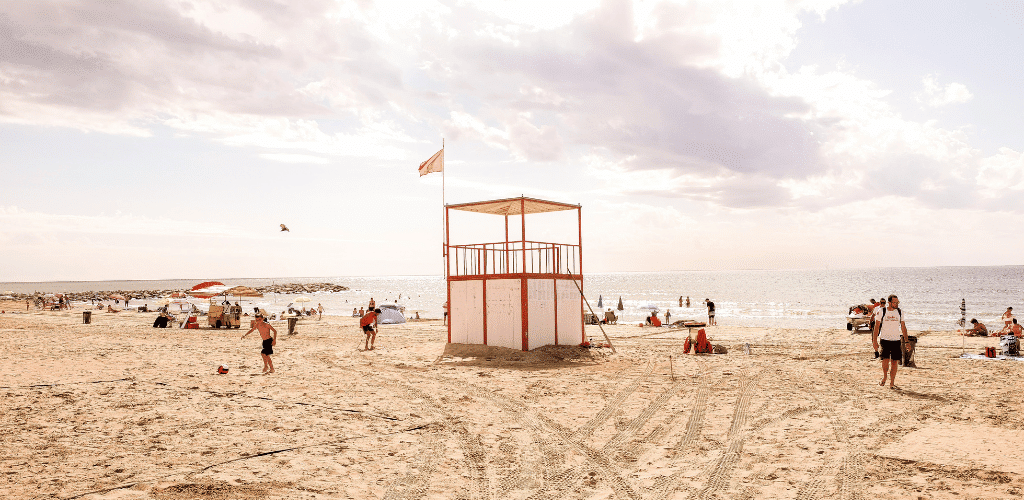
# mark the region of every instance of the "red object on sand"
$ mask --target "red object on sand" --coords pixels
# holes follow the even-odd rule
[[[683,349],[684,347],[684,353],[689,354],[691,350],[691,340],[688,336],[684,342]]]
[[[713,353],[713,348],[707,338],[705,330],[703,328],[698,331],[697,339],[694,346],[694,353]]]

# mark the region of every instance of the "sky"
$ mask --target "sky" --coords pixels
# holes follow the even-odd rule
[[[801,269],[1022,264],[1024,189],[1024,1],[786,0],[730,1],[574,0],[456,1],[18,0],[0,3],[0,282],[233,277],[295,277],[442,274],[443,204],[525,196],[582,205],[584,272],[740,269]],[[453,243],[489,242],[504,235],[502,218],[459,213],[451,217]],[[527,239],[575,244],[576,214],[527,217]],[[445,144],[445,172],[419,177],[416,167],[440,149]]]

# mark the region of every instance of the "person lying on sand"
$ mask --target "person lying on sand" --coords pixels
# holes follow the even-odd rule
[[[976,319],[972,318],[970,323],[974,325],[972,329],[965,330],[963,334],[965,336],[988,336],[989,333],[985,325]]]
[[[107,312],[115,313],[119,313],[121,311],[119,310],[112,308],[112,306],[108,305],[107,308]]]

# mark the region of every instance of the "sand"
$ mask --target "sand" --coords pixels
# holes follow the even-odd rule
[[[951,332],[921,332],[916,368],[899,370],[900,392],[878,386],[880,364],[873,359],[869,336],[840,330],[815,331],[718,326],[708,329],[715,342],[729,347],[728,355],[683,355],[685,332],[620,325],[606,327],[617,349],[545,348],[531,353],[443,344],[444,327],[436,319],[382,327],[375,350],[364,351],[355,318],[327,317],[300,321],[297,335],[281,333],[274,357],[277,373],[262,376],[258,337],[239,338],[245,330],[151,329],[154,314],[95,312],[92,325],[82,324],[81,311],[27,312],[7,302],[0,318],[0,450],[0,492],[4,498],[44,499],[427,498],[515,499],[536,498],[1006,498],[1022,494],[1020,439],[1023,429],[1020,376],[1024,363],[958,359],[962,339]],[[968,338],[968,352],[979,353],[998,339]],[[231,367],[227,375],[215,374],[220,363]],[[588,335],[600,341],[600,330],[588,328]]]

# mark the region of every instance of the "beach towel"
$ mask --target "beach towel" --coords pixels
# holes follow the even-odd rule
[[[998,361],[1003,360],[1024,362],[1024,357],[1009,356],[1001,355],[997,355],[994,357],[987,357],[983,355],[977,354],[968,354],[964,353],[960,358],[961,359],[983,360],[990,361]]]

